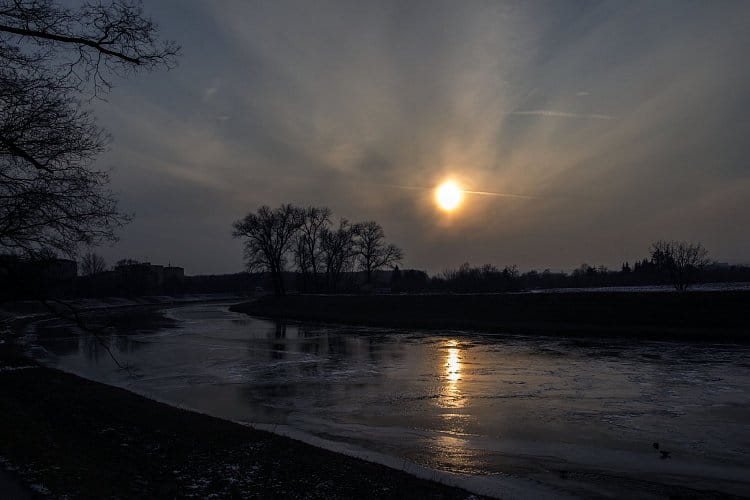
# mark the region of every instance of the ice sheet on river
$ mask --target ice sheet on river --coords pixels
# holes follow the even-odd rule
[[[119,370],[96,342],[52,321],[36,324],[32,333],[37,354],[63,369],[206,413],[283,432],[334,449],[429,472],[437,470],[469,479],[479,489],[524,496],[518,484],[587,495],[669,493],[669,485],[750,495],[750,485],[744,474],[750,465],[750,368],[747,346],[628,341],[600,341],[471,334],[407,332],[368,328],[326,327],[266,321],[228,312],[224,305],[208,304],[170,308],[166,313],[175,324],[157,330],[132,325],[115,333],[110,344],[119,360],[129,363],[130,370]],[[663,459],[653,443],[670,452],[670,459]]]

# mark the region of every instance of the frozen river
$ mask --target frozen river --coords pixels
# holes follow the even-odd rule
[[[449,332],[419,332],[274,322],[229,312],[226,305],[200,304],[163,309],[163,314],[146,314],[130,324],[119,324],[110,342],[114,355],[129,368],[120,370],[96,341],[57,321],[38,322],[31,327],[28,338],[34,355],[59,368],[180,406],[290,434],[306,440],[409,468],[411,464],[471,476],[475,481],[498,485],[495,491],[508,494],[519,490],[502,486],[526,482],[553,492],[589,496],[612,495],[642,498],[667,494],[670,486],[750,496],[750,350],[749,346],[623,341],[597,341]],[[661,458],[661,450],[669,451],[669,458]]]

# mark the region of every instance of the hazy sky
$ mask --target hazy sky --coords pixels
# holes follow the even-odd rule
[[[702,241],[715,259],[750,263],[750,1],[528,1],[518,2],[464,1],[282,2],[162,0],[145,4],[166,37],[180,41],[184,54],[177,69],[121,80],[106,102],[95,104],[100,123],[114,135],[111,151],[101,158],[104,166],[113,167],[113,182],[123,209],[136,215],[116,246],[101,250],[110,263],[126,257],[184,266],[188,274],[236,272],[242,269],[241,243],[231,238],[231,222],[262,204],[326,205],[351,220],[374,219],[382,223],[390,240],[406,249],[404,266],[434,271],[468,262],[559,269],[586,263],[611,265],[645,256],[650,242],[659,238]],[[448,217],[434,208],[431,187],[450,176],[469,190],[521,194],[528,198],[467,195],[461,208]]]

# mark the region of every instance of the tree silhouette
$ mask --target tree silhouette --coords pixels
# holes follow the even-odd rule
[[[304,210],[289,204],[282,204],[278,209],[272,209],[267,206],[262,206],[255,213],[250,212],[244,218],[233,223],[233,237],[245,239],[245,254],[248,270],[253,271],[266,271],[271,273],[275,295],[285,295],[285,288],[282,274],[286,267],[287,257],[304,222]]]
[[[325,272],[326,282],[326,287],[329,292],[336,292],[341,283],[342,274],[351,269],[355,252],[354,244],[355,226],[349,223],[347,219],[340,219],[338,227],[334,229],[326,227],[321,233],[321,253]]]
[[[359,263],[362,270],[366,272],[367,283],[372,283],[372,276],[373,272],[387,266],[395,265],[403,260],[403,251],[398,247],[392,244],[386,244],[384,231],[380,225],[374,221],[366,221],[355,226],[355,230],[354,249]]]
[[[296,239],[294,250],[294,256],[295,262],[306,286],[315,286],[318,275],[322,269],[322,260],[321,235],[330,223],[331,211],[326,207],[311,207],[302,209],[303,221]]]
[[[6,251],[33,255],[48,247],[72,256],[81,243],[88,246],[116,238],[114,231],[129,219],[119,213],[113,193],[108,189],[109,177],[107,171],[94,167],[94,160],[106,147],[108,138],[81,101],[83,95],[97,96],[111,88],[111,79],[143,69],[174,66],[179,49],[174,42],[159,42],[157,26],[143,14],[140,4],[115,0],[108,2],[86,2],[77,10],[59,5],[52,0],[0,0],[0,246]]]
[[[707,250],[699,243],[695,244],[683,241],[667,241],[661,240],[652,244],[650,250],[652,261],[658,269],[668,275],[674,287],[679,291],[686,291],[697,272],[709,263]]]
[[[88,252],[82,256],[80,269],[83,276],[90,276],[102,272],[106,270],[106,262],[103,257],[93,252]]]

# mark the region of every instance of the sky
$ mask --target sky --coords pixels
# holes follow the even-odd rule
[[[746,60],[750,41],[750,2],[744,1],[404,1],[222,1],[164,0],[144,4],[165,38],[178,40],[184,50],[177,69],[138,75],[118,82],[106,102],[93,103],[99,122],[114,138],[100,165],[112,169],[112,183],[123,211],[135,215],[116,245],[99,250],[111,264],[124,257],[184,267],[187,274],[231,273],[243,270],[241,242],[231,237],[231,223],[264,204],[324,205],[352,221],[374,219],[381,223],[389,240],[405,249],[403,267],[437,272],[463,263],[517,265],[522,269],[571,269],[583,263],[612,266],[646,257],[650,243],[663,238],[702,242],[715,260],[750,263],[750,66]],[[449,214],[436,209],[432,188],[450,177],[466,190],[523,196],[466,194],[460,207]]]

